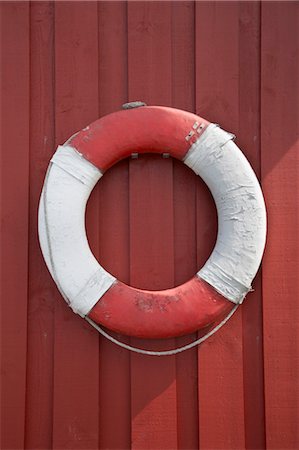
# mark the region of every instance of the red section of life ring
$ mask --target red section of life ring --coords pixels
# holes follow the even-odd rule
[[[182,160],[192,145],[206,128],[209,122],[191,113],[167,107],[144,107],[116,112],[97,120],[70,139],[68,143],[80,152],[87,159],[102,171],[106,171],[110,167],[120,160],[129,156],[133,153],[169,153],[172,157]]]
[[[204,281],[195,276],[186,283],[175,288],[162,291],[149,291],[133,288],[118,281],[112,286],[93,308],[88,315],[93,321],[119,333],[142,338],[166,338],[188,334],[211,325],[220,317],[231,309],[233,305],[229,302]]]

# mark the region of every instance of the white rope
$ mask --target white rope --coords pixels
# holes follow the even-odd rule
[[[223,320],[214,328],[202,337],[188,344],[181,347],[169,350],[163,351],[156,351],[146,350],[128,345],[114,338],[106,332],[86,315],[85,320],[96,329],[99,333],[112,342],[117,345],[128,350],[132,351],[136,353],[148,355],[153,356],[169,356],[177,354],[194,347],[202,343],[203,342],[219,330],[232,316],[236,311],[239,305],[240,304],[236,304],[233,308]]]

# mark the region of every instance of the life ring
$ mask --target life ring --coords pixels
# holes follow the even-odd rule
[[[144,338],[164,338],[184,335],[213,324],[232,309],[233,304],[240,304],[248,292],[260,264],[265,244],[266,230],[266,216],[264,200],[258,181],[248,161],[233,141],[234,136],[206,120],[191,113],[167,107],[144,106],[112,113],[98,120],[72,137],[63,145],[58,147],[50,162],[42,191],[39,209],[39,236],[41,248],[48,268],[62,295],[74,312],[118,333]],[[167,153],[183,162],[206,182],[215,201],[218,215],[218,234],[215,248],[206,263],[192,279],[176,288],[159,291],[148,291],[134,288],[119,281],[99,264],[89,248],[85,230],[85,209],[88,198],[95,184],[112,165],[134,153]]]

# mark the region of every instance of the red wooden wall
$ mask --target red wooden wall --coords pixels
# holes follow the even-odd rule
[[[298,2],[91,2],[2,2],[1,36],[2,200],[2,288],[1,421],[2,449],[219,449],[297,449],[299,445],[299,389],[298,182],[299,164],[298,149]],[[86,323],[67,308],[48,273],[40,253],[37,236],[37,207],[46,167],[56,145],[98,117],[119,109],[123,102],[141,99],[151,105],[166,105],[194,111],[237,135],[237,141],[260,178],[266,200],[269,225],[267,246],[262,269],[254,284],[254,291],[231,321],[219,332],[200,347],[174,357],[148,357],[129,353],[104,340]],[[145,156],[120,162],[104,176],[92,195],[87,212],[88,233],[93,250],[103,265],[120,279],[140,287],[159,289],[179,284],[191,277],[204,262],[212,248],[216,231],[216,214],[210,195],[201,181],[179,162],[158,157]],[[144,342],[150,348],[169,348],[189,341],[192,336],[163,342]]]

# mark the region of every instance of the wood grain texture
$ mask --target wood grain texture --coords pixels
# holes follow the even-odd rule
[[[1,159],[1,321],[1,448],[19,449],[24,446],[26,381],[28,270],[28,251],[29,165],[29,19],[29,2],[1,3]]]
[[[298,114],[299,95],[298,74],[299,39],[298,3],[262,3],[262,61],[261,74],[262,78],[261,115],[262,130],[261,141],[262,183],[267,205],[269,231],[263,269],[263,315],[264,337],[265,393],[266,421],[266,440],[268,449],[298,449],[299,441],[298,423],[299,413],[298,380],[299,368],[299,330],[298,326],[299,310],[298,300],[299,296],[298,259],[299,254],[298,227],[299,223],[298,208],[299,177]]]
[[[260,143],[261,139],[260,132],[260,60],[261,56],[260,41],[261,36],[260,23],[260,4],[256,2],[244,2],[240,4],[239,15],[239,95],[239,132],[236,141],[251,164],[256,174],[260,180]],[[260,449],[265,448],[265,416],[264,393],[263,350],[262,298],[261,270],[253,284],[253,290],[242,306],[243,332],[243,374],[245,443],[247,449]]]
[[[98,44],[99,52],[98,59],[99,75],[98,79],[99,91],[99,100],[100,116],[119,110],[122,104],[127,102],[128,80],[127,68],[128,64],[128,59],[127,42],[128,38],[127,17],[127,2],[119,1],[103,1],[98,3]]]
[[[199,400],[200,408],[199,415],[200,447],[206,449],[245,449],[244,416],[244,399],[242,366],[243,362],[242,331],[242,315],[240,309],[226,326],[199,348]],[[239,4],[231,2],[196,3],[196,109],[198,114],[213,122],[219,123],[221,127],[238,135],[239,123]],[[199,236],[203,230],[198,229]]]
[[[196,209],[196,196],[198,184],[202,184],[200,179],[180,162],[173,160],[173,193],[174,215],[174,284],[178,285],[190,279],[197,271],[197,256],[196,223],[197,216]],[[194,112],[195,108],[195,43],[194,39],[195,31],[195,3],[189,1],[179,2],[172,2],[172,24],[171,28],[172,36],[172,102],[170,106]],[[177,441],[178,449],[189,449],[198,448],[199,443],[198,420],[199,405],[198,400],[198,392],[197,349],[195,348],[176,356],[176,384],[177,406]],[[176,345],[181,346],[190,342],[198,337],[194,334],[176,339]]]
[[[150,105],[169,105],[171,101],[172,85],[170,80],[172,76],[171,55],[171,2],[152,2],[140,1],[140,2],[128,2],[128,101],[140,100]]]
[[[104,338],[100,338],[99,369],[99,448],[124,449],[129,449],[131,444],[131,406],[130,353],[114,345]],[[129,197],[129,169],[128,160],[119,163],[106,173],[97,187],[99,197],[98,204],[98,221],[99,261],[111,273],[124,282],[129,282]],[[125,2],[100,2],[98,6],[99,64],[99,115],[102,116],[110,112],[119,110],[122,104],[127,101],[127,6]]]
[[[28,317],[27,374],[26,397],[26,425],[25,448],[51,448],[52,439],[53,395],[54,337],[54,310],[55,302],[60,302],[60,295],[45,266],[39,245],[37,227],[37,214],[39,199],[47,165],[55,147],[54,120],[54,4],[50,2],[34,2],[30,8],[31,49],[30,66],[30,169],[30,223],[29,238]]]
[[[130,284],[143,288],[161,289],[173,286],[174,280],[173,213],[172,192],[173,168],[171,159],[164,160],[159,157],[149,157],[145,156],[130,162]],[[172,92],[171,83],[171,4],[162,2],[129,2],[128,7],[128,89],[129,100],[141,100],[150,105],[159,104],[170,105]],[[143,355],[131,354],[131,384],[132,448],[165,449],[177,449],[177,407],[174,357],[148,358]],[[161,343],[146,341],[142,343],[149,348],[161,348]],[[174,345],[174,340],[167,340],[166,347]],[[136,340],[131,341],[138,345]]]
[[[191,278],[197,272],[196,231],[196,197],[198,177],[185,167],[180,162],[174,161],[174,167],[173,174],[174,180],[173,191],[174,213],[174,238],[175,264],[174,279],[175,285],[181,284]],[[177,426],[178,448],[198,448],[198,394],[197,349],[195,348],[176,356],[176,378],[177,400]],[[176,339],[176,346],[181,346],[190,342],[196,339],[196,333],[188,336]]]
[[[172,160],[159,157],[142,156],[137,160],[131,160],[130,166],[130,284],[141,288],[162,289],[173,285],[174,281],[173,252],[173,214],[172,191]],[[131,362],[132,448],[142,448],[157,449],[162,447],[166,449],[176,448],[176,425],[177,417],[176,406],[175,357],[149,358],[144,355],[131,354]],[[142,343],[146,348],[161,349],[163,342],[143,341]],[[165,348],[173,346],[175,340],[168,339]],[[136,339],[132,339],[133,344],[141,345]]]
[[[126,449],[130,448],[131,434],[130,393],[131,389],[130,370],[130,353],[126,350],[119,348],[102,337],[100,341],[99,368],[99,440],[100,448],[119,448]],[[128,184],[129,186],[128,162],[124,161],[115,166],[105,174],[98,186],[99,194],[99,241],[100,245],[99,260],[106,269],[125,282],[129,282],[129,250],[128,246],[129,214],[128,207],[129,201]],[[118,336],[123,341],[127,341],[123,337]],[[111,202],[112,197],[116,200]]]
[[[299,447],[298,354],[298,259],[298,182],[298,47],[298,2],[111,1],[31,2],[1,2],[1,216],[1,448],[6,449],[198,449],[259,449],[294,450]],[[119,109],[125,101],[142,100],[151,105],[167,105],[195,112],[237,134],[237,142],[261,180],[268,211],[268,240],[262,269],[254,282],[254,289],[237,314],[223,329],[199,348],[171,358],[156,358],[134,355],[106,341],[67,308],[47,270],[39,249],[37,233],[37,207],[46,167],[56,145],[97,118]],[[104,175],[88,202],[86,224],[91,248],[101,263],[122,281],[143,287],[158,289],[179,284],[191,277],[209,256],[216,239],[217,219],[214,203],[205,184],[177,160],[145,155],[120,162]],[[190,341],[196,335],[162,341],[142,341],[116,336],[126,342],[157,349],[168,348]]]
[[[53,399],[54,403],[53,416],[53,448],[86,449],[98,448],[98,440],[99,404],[98,400],[99,390],[98,380],[99,374],[99,350],[97,333],[78,316],[73,314],[62,299],[55,304],[54,385]],[[96,2],[55,2],[55,115],[56,143],[61,144],[76,131],[82,128],[98,117],[98,37],[97,6]],[[89,216],[94,223],[92,239],[96,242],[98,233],[97,222],[97,210],[93,209],[93,217]]]

